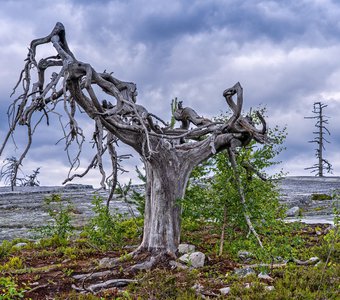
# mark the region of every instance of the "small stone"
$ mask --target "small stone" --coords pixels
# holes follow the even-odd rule
[[[169,265],[170,265],[172,269],[177,269],[175,268],[182,269],[186,269],[189,267],[178,262],[171,260],[170,262],[169,260]]]
[[[107,257],[104,257],[106,258],[101,258],[103,259],[99,260],[99,267],[105,268],[109,268],[113,266],[114,264],[115,259]]]
[[[335,225],[330,225],[330,226],[326,228],[323,232],[323,234],[327,234],[328,233],[333,229],[335,228]]]
[[[180,244],[178,247],[178,251],[180,254],[184,254],[191,253],[195,251],[195,247],[194,245],[186,244]]]
[[[179,260],[186,263],[195,268],[203,267],[204,266],[205,256],[202,252],[194,252],[190,254],[185,254],[179,258]]]
[[[309,262],[313,263],[317,263],[320,259],[317,257],[311,257],[309,260]]]
[[[273,286],[266,286],[264,287],[266,291],[271,291],[275,290],[275,287]]]
[[[234,272],[237,276],[241,277],[245,277],[253,274],[256,274],[254,270],[252,268],[246,267],[248,268],[236,269],[235,268]]]
[[[295,206],[291,208],[286,211],[286,216],[289,217],[294,217],[298,216],[300,212],[300,208],[297,206]]]
[[[27,246],[27,243],[23,242],[19,243],[18,243],[14,245],[14,246],[19,248]]]
[[[284,259],[280,256],[276,256],[274,259],[275,262],[284,262]]]
[[[273,278],[268,275],[269,274],[263,273],[261,272],[258,276],[258,278],[269,282],[273,282],[274,280]]]
[[[219,289],[219,290],[222,295],[226,295],[230,293],[231,288],[230,287],[227,287],[223,288]]]
[[[316,235],[320,236],[321,234],[322,236],[322,232],[320,231],[316,231]]]
[[[197,283],[193,285],[192,289],[193,289],[197,292],[199,293],[203,291],[204,289],[204,287],[200,284]]]
[[[246,251],[241,250],[241,251],[238,252],[238,257],[242,260],[246,262],[250,261],[254,256],[253,253]]]

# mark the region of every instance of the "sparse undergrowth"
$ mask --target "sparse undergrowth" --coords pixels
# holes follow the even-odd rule
[[[128,267],[137,262],[132,259],[119,259],[117,264],[100,278],[77,281],[73,276],[79,274],[88,274],[108,270],[99,268],[99,260],[104,257],[119,258],[126,258],[129,246],[138,244],[139,238],[136,234],[122,240],[114,251],[102,250],[85,237],[72,241],[68,240],[66,244],[56,242],[54,237],[35,243],[28,241],[21,247],[14,246],[21,241],[3,242],[0,248],[0,276],[2,293],[9,296],[0,296],[0,299],[45,299],[50,296],[56,299],[202,299],[202,295],[210,299],[223,298],[219,290],[224,287],[231,287],[227,299],[335,299],[340,285],[340,244],[339,237],[335,229],[328,230],[328,225],[305,225],[296,223],[290,224],[279,223],[274,228],[260,231],[266,249],[259,249],[255,239],[246,236],[235,228],[232,235],[228,236],[223,257],[218,255],[218,228],[214,224],[201,221],[183,220],[183,241],[195,244],[197,249],[207,254],[206,265],[198,269],[169,269],[166,264],[161,264],[151,271],[129,272]],[[88,287],[91,283],[121,278],[138,280],[124,287],[106,289],[95,294],[87,292],[82,294],[75,290],[72,285]],[[235,275],[235,268],[267,262],[267,266],[260,265],[252,267],[257,274],[242,278]],[[316,266],[301,266],[289,261],[294,258],[305,260],[317,255],[322,261]],[[236,255],[240,249],[254,253],[249,262],[244,262]],[[256,275],[260,272],[268,274],[274,282],[259,279]],[[286,265],[271,268],[269,265],[288,261]],[[123,223],[121,228],[128,227],[131,231],[131,223]],[[267,286],[274,286],[273,290],[269,291]]]
[[[314,193],[311,196],[311,200],[323,201],[324,200],[331,200],[335,198],[336,197],[328,194],[324,194]]]

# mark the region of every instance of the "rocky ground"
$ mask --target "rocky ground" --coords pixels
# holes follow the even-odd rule
[[[334,207],[340,208],[340,200],[335,195],[340,193],[340,177],[322,177],[324,178],[305,176],[291,176],[280,180],[279,183],[281,196],[280,197],[280,201],[285,204],[289,208],[299,208],[298,214],[302,216],[319,216],[332,214]],[[317,200],[313,200],[313,195],[328,195],[334,199]]]
[[[44,203],[45,198],[54,194],[61,195],[63,199],[69,199],[74,208],[72,217],[73,225],[77,227],[84,225],[86,221],[93,215],[93,205],[91,202],[95,196],[102,197],[104,202],[108,196],[108,192],[103,190],[97,190],[89,185],[78,185],[70,184],[65,186],[22,187],[15,187],[14,192],[8,187],[0,187],[0,242],[3,240],[10,240],[21,237],[34,237],[33,229],[46,224],[52,219],[48,214],[47,207]],[[110,205],[110,210],[113,212],[118,210],[121,213],[125,213],[129,214],[131,206],[122,198],[115,195]]]
[[[95,195],[100,196],[104,199],[108,196],[107,192],[102,190],[95,190],[92,186],[71,184],[63,187],[59,186],[41,187],[17,187],[12,192],[9,187],[0,187],[0,241],[7,239],[11,240],[18,237],[33,237],[31,230],[45,224],[50,220],[44,200],[48,196],[52,194],[60,194],[64,199],[68,199],[73,203],[74,209],[73,219],[74,225],[79,226],[83,225],[88,218],[93,215],[91,202]],[[340,209],[339,199],[325,200],[312,200],[312,194],[326,194],[331,195],[340,189],[340,177],[327,177],[323,178],[311,177],[287,177],[279,181],[281,193],[281,202],[287,205],[288,208],[295,208],[293,215],[313,216],[317,215],[322,216],[332,214],[334,205]],[[110,207],[112,211],[118,210],[123,213],[129,213],[130,205],[116,195],[111,203]],[[133,188],[141,191],[144,189],[140,186],[134,186]]]

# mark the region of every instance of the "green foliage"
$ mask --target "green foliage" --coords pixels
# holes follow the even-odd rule
[[[315,251],[318,256],[321,259],[330,263],[335,263],[340,264],[340,236],[339,227],[334,227],[336,228],[331,229],[323,238],[321,245],[316,247]]]
[[[275,181],[281,174],[275,176],[267,177],[268,180],[262,180],[266,168],[278,164],[275,158],[284,148],[282,144],[286,136],[286,130],[275,127],[273,130],[269,130],[268,135],[271,143],[260,145],[253,142],[245,148],[238,149],[236,155],[239,175],[246,200],[246,208],[241,204],[234,173],[229,160],[228,153],[225,151],[220,152],[208,161],[196,168],[193,172],[184,200],[182,201],[184,218],[202,218],[218,224],[222,227],[223,222],[227,224],[225,229],[228,239],[235,239],[235,232],[240,231],[247,233],[248,229],[244,215],[245,211],[250,217],[252,222],[258,233],[272,227],[277,223],[277,219],[283,215],[283,210],[279,207],[278,196],[279,196]]]
[[[137,284],[128,286],[128,291],[133,294],[137,294],[140,298],[138,299],[197,299],[197,296],[195,294],[195,290],[191,289],[194,284],[198,274],[195,270],[191,271],[170,271],[162,269],[156,269],[151,272],[144,273],[140,275],[140,280]]]
[[[12,248],[12,243],[10,241],[4,240],[0,246],[0,259],[1,259],[9,255]]]
[[[25,266],[24,265],[22,259],[20,257],[14,256],[15,257],[11,257],[4,265],[0,266],[0,271],[5,271],[21,269]]]
[[[335,275],[339,272],[339,266],[332,266],[326,269],[325,270],[324,265],[321,264],[315,267],[304,267],[292,265],[289,269],[289,266],[282,275],[282,271],[275,271],[276,274],[281,277],[275,284],[275,293],[270,293],[270,297],[265,299],[338,299],[338,288],[340,287],[339,276]],[[333,286],[335,288],[329,288]]]
[[[76,248],[70,247],[62,247],[61,250],[61,254],[62,252],[63,256],[72,260],[76,259],[77,257],[77,252],[78,252]]]
[[[334,198],[330,195],[326,194],[321,194],[313,193],[311,196],[311,200],[316,200],[320,201],[325,200],[331,200]]]
[[[136,191],[132,191],[132,195],[131,197],[132,201],[136,206],[138,213],[139,211],[140,216],[144,216],[145,208],[145,196],[142,194]]]
[[[40,227],[37,232],[40,237],[45,237],[52,238],[56,244],[65,244],[70,236],[73,232],[74,228],[71,223],[71,214],[73,210],[73,207],[70,201],[62,199],[60,195],[52,194],[51,196],[44,199],[44,203],[46,207],[47,211],[49,215],[54,221],[50,222],[45,226]]]
[[[136,207],[141,217],[142,216],[143,217],[144,216],[145,206],[145,195],[134,190],[133,189],[131,199],[134,204]],[[143,182],[144,186],[146,183],[146,178],[145,171],[144,167],[142,172],[136,165],[136,171],[138,179],[139,179]]]
[[[111,250],[116,248],[122,246],[126,237],[136,235],[138,231],[136,223],[134,220],[128,220],[126,216],[117,212],[112,215],[107,207],[103,202],[103,199],[99,197],[94,197],[92,204],[94,205],[93,209],[95,216],[89,220],[89,223],[85,226],[83,234],[87,237],[90,242],[98,247],[103,250]]]
[[[27,289],[23,288],[19,288],[14,278],[10,277],[0,277],[0,300],[8,300],[23,299],[25,295],[24,294]]]

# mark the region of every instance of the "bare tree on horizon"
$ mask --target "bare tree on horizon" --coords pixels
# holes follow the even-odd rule
[[[332,166],[330,162],[323,157],[323,152],[325,149],[324,143],[331,143],[324,137],[326,133],[330,136],[330,133],[326,126],[328,123],[328,117],[323,113],[323,109],[327,107],[327,105],[320,102],[314,102],[313,106],[313,110],[312,112],[316,115],[309,117],[305,117],[305,119],[316,119],[315,127],[317,128],[317,131],[312,132],[315,136],[313,140],[307,142],[311,143],[316,143],[317,145],[316,151],[315,155],[318,160],[318,162],[312,166],[304,169],[307,170],[311,170],[312,173],[317,172],[316,176],[323,177],[325,169],[327,173],[332,173]]]

